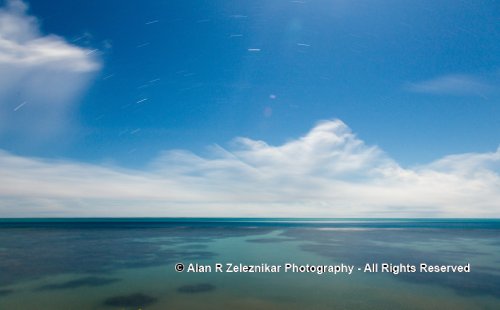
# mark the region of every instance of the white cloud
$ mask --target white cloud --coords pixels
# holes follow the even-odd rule
[[[100,68],[100,64],[90,50],[67,43],[63,38],[55,35],[45,35],[40,32],[38,19],[27,14],[27,5],[19,0],[8,0],[4,8],[0,9],[0,135],[11,134],[23,137],[34,135],[36,139],[54,134],[63,127],[67,121],[67,112],[76,101],[77,97],[85,87],[92,73]],[[26,102],[22,109],[15,110],[22,102]]]
[[[434,94],[441,94],[462,96],[465,95],[479,96],[483,97],[494,89],[487,81],[486,81],[474,76],[462,74],[452,74],[434,78],[432,79],[408,84],[407,89],[414,92]]]
[[[284,216],[372,217],[500,217],[500,149],[493,153],[453,155],[423,166],[404,169],[378,148],[368,146],[355,136],[345,124],[338,120],[320,122],[307,135],[279,146],[272,146],[262,141],[239,138],[230,150],[217,146],[211,148],[211,156],[203,157],[181,150],[169,151],[162,154],[144,171],[130,170],[66,161],[51,161],[17,156],[4,152],[0,153],[0,216]]]

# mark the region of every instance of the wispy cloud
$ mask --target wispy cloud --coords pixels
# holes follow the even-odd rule
[[[210,156],[203,157],[184,150],[165,151],[143,171],[131,170],[66,161],[52,161],[18,156],[4,152],[0,152],[0,216],[313,216],[346,217],[471,217],[500,216],[500,149],[490,153],[453,155],[419,167],[403,168],[376,146],[368,146],[361,140],[339,119],[320,123],[304,136],[278,146],[246,138],[237,138],[230,150],[213,145]]]
[[[91,74],[100,68],[100,64],[92,50],[85,49],[69,43],[64,39],[53,34],[45,35],[41,33],[37,19],[27,14],[28,6],[20,0],[8,0],[5,7],[0,9],[0,134],[33,135],[39,138],[55,132],[67,121],[66,112],[78,95],[84,88]],[[25,102],[23,109],[14,109]]]
[[[463,96],[465,95],[474,96],[479,96],[484,97],[493,90],[493,86],[488,82],[480,78],[471,75],[459,74],[453,74],[451,75],[446,75],[427,80],[407,84],[407,89],[414,92],[433,94],[439,94]]]

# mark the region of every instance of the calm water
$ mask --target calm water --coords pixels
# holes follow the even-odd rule
[[[298,309],[500,309],[500,220],[371,220],[349,219],[340,220],[240,219],[97,219],[91,220],[0,220],[0,309]],[[212,266],[216,263],[261,264],[334,265],[343,264],[356,266],[351,275],[326,273],[215,273],[175,272],[174,267],[178,262]],[[418,265],[423,262],[434,265],[471,264],[471,273],[431,273],[411,272],[395,274],[384,272],[370,273],[356,270],[370,264],[388,263]]]

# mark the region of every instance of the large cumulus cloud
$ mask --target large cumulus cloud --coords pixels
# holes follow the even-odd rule
[[[100,68],[100,63],[95,57],[95,53],[90,50],[70,44],[61,37],[52,34],[46,35],[41,32],[38,20],[34,17],[29,15],[27,5],[19,0],[8,0],[5,7],[0,8],[0,136],[11,136],[24,141],[42,139],[58,133],[67,126],[69,119],[67,115],[79,95],[87,84],[92,74]]]

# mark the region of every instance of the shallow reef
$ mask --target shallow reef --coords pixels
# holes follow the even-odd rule
[[[216,286],[208,283],[198,283],[200,284],[185,285],[178,288],[177,291],[181,293],[189,294],[193,294],[207,292],[215,290]]]
[[[110,297],[104,300],[103,303],[105,306],[125,308],[138,308],[145,307],[154,303],[157,302],[157,298],[141,293],[132,293],[134,294],[116,296]]]

